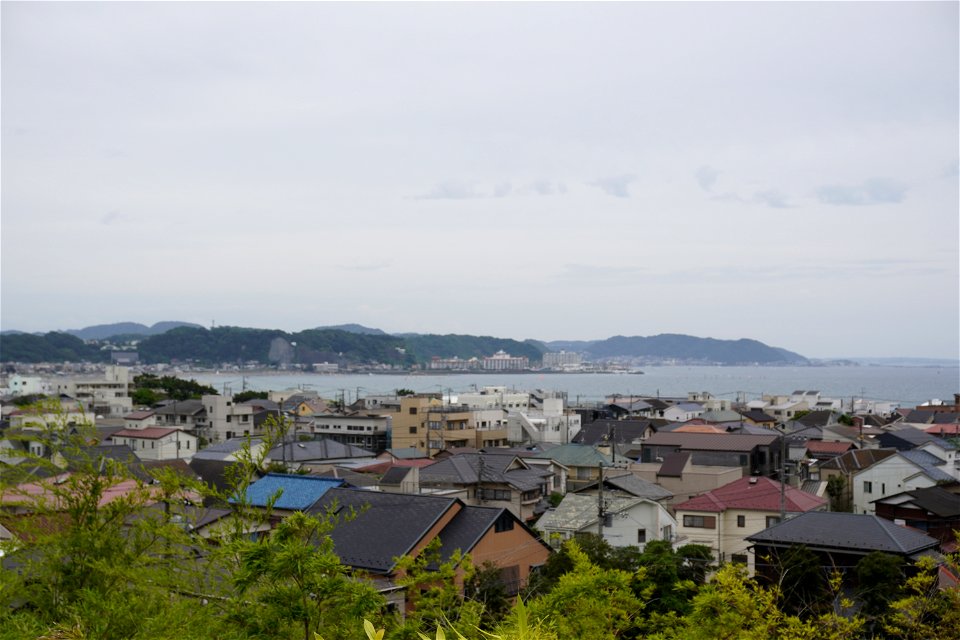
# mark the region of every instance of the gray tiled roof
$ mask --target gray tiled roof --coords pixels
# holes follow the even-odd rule
[[[269,456],[271,460],[284,460],[292,462],[318,461],[335,459],[356,458],[373,458],[375,453],[366,449],[352,445],[340,443],[330,439],[321,439],[312,441],[298,442],[289,442],[271,449]]]
[[[938,540],[916,530],[902,527],[875,515],[811,511],[787,520],[746,538],[749,542],[777,545],[803,544],[810,547],[855,552],[881,551],[902,555],[910,555],[938,545]]]
[[[899,451],[899,455],[909,460],[919,467],[933,480],[939,482],[951,482],[955,480],[952,476],[939,468],[945,465],[945,461],[930,453],[922,450]]]
[[[605,485],[622,491],[636,497],[646,498],[657,501],[673,497],[674,494],[661,486],[643,479],[631,473],[625,473],[625,474],[603,478]],[[592,489],[596,489],[598,483],[594,482],[580,489],[579,492]]]
[[[336,488],[329,490],[308,512],[319,515],[325,514],[329,508],[336,506],[340,515],[345,516],[353,509],[356,517],[342,519],[330,534],[336,552],[345,565],[378,573],[389,573],[394,567],[398,558],[410,552],[449,509],[459,502],[456,498],[388,493],[351,489]]]

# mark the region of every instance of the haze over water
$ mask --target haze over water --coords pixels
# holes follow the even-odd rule
[[[344,393],[353,400],[359,390],[361,396],[393,393],[396,389],[407,388],[417,392],[466,391],[485,386],[504,386],[521,390],[537,389],[566,392],[570,401],[595,402],[610,394],[661,396],[684,396],[691,391],[707,391],[720,398],[736,399],[738,392],[743,392],[749,400],[766,393],[788,394],[797,389],[818,390],[826,397],[847,399],[854,397],[898,402],[903,406],[912,406],[935,398],[950,401],[960,389],[960,367],[902,367],[880,366],[840,367],[784,367],[650,366],[643,369],[645,375],[528,373],[524,374],[463,374],[429,375],[394,374],[378,375],[287,373],[242,375],[238,372],[213,373],[185,373],[180,377],[193,378],[216,387],[219,392],[239,392],[244,388],[261,391],[300,388],[316,391],[323,397],[332,398]]]

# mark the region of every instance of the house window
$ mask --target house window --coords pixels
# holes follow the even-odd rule
[[[646,538],[646,529],[637,529],[637,543],[642,544],[646,543],[647,539]]]
[[[504,512],[495,522],[495,532],[499,533],[513,530],[514,526],[514,522],[508,512]]]
[[[413,407],[409,408],[409,414],[412,415],[416,415],[417,413],[417,409],[416,407]]]
[[[662,539],[669,541],[673,539],[672,529],[672,525],[667,525],[662,528]]]
[[[872,492],[872,482],[870,481],[864,481],[863,484],[863,489],[864,493],[869,494],[873,493]]]
[[[745,554],[731,554],[731,561],[733,564],[748,565],[748,556]]]
[[[415,426],[411,426],[413,427],[409,427],[409,433],[412,434],[416,434],[417,432],[417,427]]]
[[[685,515],[683,517],[683,523],[684,527],[714,529],[716,526],[716,518],[713,516]]]
[[[766,527],[768,528],[780,523],[780,516],[766,516]]]
[[[743,515],[738,515],[737,518],[737,526],[741,528],[745,527],[745,516]]]

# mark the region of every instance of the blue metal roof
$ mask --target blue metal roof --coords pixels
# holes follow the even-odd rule
[[[264,507],[272,497],[279,493],[279,496],[273,504],[273,508],[289,510],[306,510],[321,498],[329,489],[342,486],[345,480],[340,479],[288,474],[270,473],[247,487],[246,498],[250,505]]]

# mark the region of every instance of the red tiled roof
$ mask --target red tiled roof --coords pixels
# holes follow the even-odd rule
[[[814,453],[831,454],[841,454],[855,447],[852,443],[816,440],[810,440],[806,443],[807,450]]]
[[[780,483],[766,477],[744,477],[721,487],[703,494],[675,506],[676,511],[701,511],[718,513],[730,509],[776,512],[780,511]],[[787,487],[785,491],[785,507],[787,512],[794,513],[814,510],[826,504],[827,500],[792,487]]]
[[[143,429],[123,429],[112,434],[111,438],[124,437],[146,439],[159,439],[179,430],[175,428],[153,427]]]
[[[944,424],[935,424],[923,430],[928,434],[937,435],[943,434],[944,435],[953,436],[960,435],[960,424],[942,423]]]

